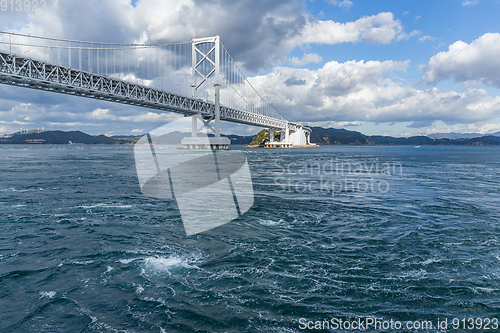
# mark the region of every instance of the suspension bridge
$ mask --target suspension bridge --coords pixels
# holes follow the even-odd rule
[[[162,112],[176,112],[192,118],[192,136],[182,141],[187,148],[200,148],[208,145],[216,149],[226,149],[231,141],[220,135],[220,120],[261,127],[270,129],[270,145],[285,147],[296,145],[306,145],[309,141],[311,130],[298,123],[287,121],[266,102],[242,72],[221,42],[219,37],[199,38],[186,42],[165,44],[139,44],[105,43],[34,36],[16,33],[0,32],[0,83],[10,85],[72,95],[149,108]],[[213,138],[198,137],[198,133],[207,129],[213,132]],[[274,142],[274,131],[281,131],[280,142]]]

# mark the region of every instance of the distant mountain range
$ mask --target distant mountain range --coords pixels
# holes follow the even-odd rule
[[[373,136],[365,135],[359,132],[342,129],[312,127],[311,142],[320,145],[454,145],[483,146],[500,145],[500,132],[496,132],[491,135],[451,133],[443,134],[435,134],[427,136],[416,136],[405,138],[399,138],[387,136]],[[18,133],[0,136],[0,144],[104,144],[108,145],[117,144],[134,144],[143,135],[137,136],[115,136],[109,137],[102,135],[93,136],[79,131],[72,131],[68,132],[60,131],[44,131],[42,132],[32,131],[28,133]],[[180,144],[182,139],[191,134],[176,131],[154,139],[165,144]],[[232,144],[248,145],[255,136],[224,135],[231,139]]]
[[[449,133],[437,133],[428,135],[428,137],[438,139],[470,139],[477,138],[485,136],[500,136],[500,131],[495,133],[484,135],[486,134],[472,133],[453,133],[455,132]]]
[[[429,136],[416,136],[405,138],[398,138],[387,136],[371,136],[365,135],[359,132],[342,129],[335,129],[331,128],[327,129],[319,127],[312,127],[311,142],[321,145],[467,145],[472,146],[495,145],[500,145],[500,132],[494,133],[499,135],[479,135],[472,138],[466,137],[470,134],[463,134],[463,139],[458,133],[451,133],[451,138],[439,138],[439,134],[434,135],[436,138]]]
[[[104,135],[93,136],[79,131],[72,131],[68,132],[60,131],[49,131],[37,132],[33,131],[28,133],[16,133],[9,136],[4,136],[0,137],[0,144],[67,144],[71,143],[92,144],[122,144],[127,143],[128,140],[111,138]]]
[[[142,136],[114,136],[108,137],[104,135],[99,135],[95,136],[84,133],[80,131],[71,131],[67,132],[61,131],[45,131],[41,132],[35,131],[31,131],[27,133],[16,133],[9,135],[0,136],[0,144],[103,144],[107,145],[120,144],[133,144],[139,140]],[[191,133],[183,133],[176,131],[154,139],[166,144],[180,144],[183,138],[191,135]],[[224,135],[231,139],[232,144],[239,144],[246,145],[250,143],[253,137],[252,136]]]

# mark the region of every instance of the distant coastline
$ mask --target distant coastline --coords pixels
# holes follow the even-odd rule
[[[415,136],[404,138],[377,135],[371,136],[363,134],[359,132],[342,129],[315,127],[311,127],[312,131],[310,139],[312,143],[322,146],[334,145],[339,146],[394,146],[398,145],[421,146],[441,146],[445,145],[474,146],[495,146],[500,145],[500,131],[491,135],[485,135],[477,134],[477,138],[472,134],[468,134],[450,133],[448,138],[446,134],[436,134],[428,136]],[[258,147],[263,146],[265,142],[269,141],[269,130],[264,129],[255,135],[249,147]],[[275,141],[280,141],[280,135],[278,131],[275,135]]]
[[[0,144],[30,144],[34,145],[49,144],[78,144],[101,145],[127,145],[134,144],[144,135],[132,136],[117,136],[91,135],[78,131],[42,131],[35,130],[31,131],[15,133],[6,135],[0,135]],[[180,144],[183,138],[192,134],[188,133],[183,133],[176,131],[162,136],[160,140],[166,144]],[[253,136],[224,135],[231,139],[232,144],[248,145],[252,140]]]
[[[95,136],[84,133],[80,131],[70,131],[68,132],[56,130],[57,131],[32,131],[0,136],[0,144],[102,144],[106,145],[115,144],[134,144],[140,137],[126,137],[124,136],[110,137],[103,135],[99,135]]]
[[[445,134],[426,136],[416,136],[404,138],[377,135],[371,136],[363,134],[359,132],[342,129],[312,127],[311,142],[323,146],[327,145],[350,146],[403,145],[419,146],[442,145],[477,146],[500,146],[500,132],[489,135],[480,135],[471,138],[472,134],[463,134],[451,133],[448,139]],[[91,135],[78,131],[33,131],[4,135],[0,135],[0,144],[31,144],[35,145],[46,144],[82,144],[121,145],[134,144],[143,136],[117,136]],[[224,135],[231,139],[231,144],[242,145],[256,145],[269,139],[269,132],[263,130],[254,136]],[[182,139],[191,133],[173,132],[163,136],[162,141],[169,144],[179,144]],[[278,134],[275,140],[279,140]]]
[[[457,133],[453,133],[455,138],[441,138],[426,136],[416,136],[399,138],[395,137],[377,135],[369,136],[356,131],[351,131],[343,129],[335,129],[331,128],[311,127],[312,131],[311,138],[311,142],[321,145],[361,145],[365,146],[388,145],[434,146],[443,145],[476,146],[495,146],[500,145],[500,131],[491,135],[482,135],[478,134],[478,137],[472,138],[468,138],[466,134],[461,137]]]

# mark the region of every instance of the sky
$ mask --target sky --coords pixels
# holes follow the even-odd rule
[[[131,43],[135,42],[160,43],[188,41],[193,38],[219,35],[223,44],[256,89],[285,119],[311,126],[344,128],[372,135],[406,136],[453,132],[486,134],[500,131],[500,0],[380,0],[177,0],[46,0],[46,11],[40,12],[0,10],[0,30],[43,36],[103,42]],[[23,129],[79,130],[92,134],[125,135],[145,133],[172,120],[172,115],[157,113],[147,109],[39,91],[0,85],[0,133],[11,133]],[[224,123],[222,133],[254,135],[260,128]]]

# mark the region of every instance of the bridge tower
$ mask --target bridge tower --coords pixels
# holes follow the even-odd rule
[[[192,39],[192,97],[198,99],[198,92],[200,88],[204,83],[209,84],[212,77],[214,86],[214,116],[203,117],[199,114],[192,115],[192,134],[190,138],[186,138],[181,142],[186,148],[193,149],[201,148],[222,149],[228,149],[230,142],[228,138],[220,136],[220,89],[221,85],[220,70],[220,40],[218,36],[213,37]],[[214,133],[214,137],[198,137],[197,134],[204,129],[208,129]],[[211,121],[214,121],[214,126],[209,125]],[[200,127],[197,126],[201,123]]]

